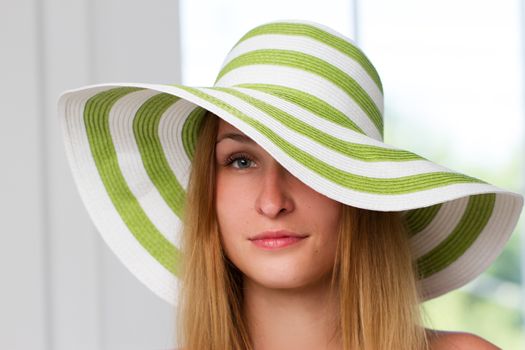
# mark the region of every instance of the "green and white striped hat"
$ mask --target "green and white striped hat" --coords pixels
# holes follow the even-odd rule
[[[63,93],[59,101],[59,114],[62,123],[68,159],[82,199],[92,219],[106,242],[133,274],[159,296],[172,304],[177,304],[178,277],[181,254],[179,250],[181,217],[198,128],[206,112],[210,111],[242,131],[262,147],[293,175],[312,188],[328,197],[351,206],[373,210],[405,212],[410,232],[410,244],[420,277],[419,282],[425,299],[434,298],[469,282],[489,266],[500,253],[516,225],[523,203],[522,196],[493,186],[481,180],[458,173],[429,161],[413,153],[383,143],[383,91],[378,73],[362,51],[349,39],[327,27],[307,21],[279,21],[258,26],[240,39],[227,56],[213,87],[197,87],[135,83],[113,83],[89,86]]]

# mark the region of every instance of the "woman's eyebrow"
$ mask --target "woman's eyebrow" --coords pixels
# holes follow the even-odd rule
[[[225,139],[231,139],[239,142],[246,143],[254,143],[254,141],[246,135],[237,133],[226,133],[222,135],[217,139],[216,144],[217,144]]]

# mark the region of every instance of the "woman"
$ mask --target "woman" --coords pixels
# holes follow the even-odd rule
[[[345,348],[374,349],[451,349],[454,345],[459,349],[497,349],[484,340],[466,333],[443,333],[426,331],[420,326],[416,286],[406,231],[399,213],[366,211],[341,204],[313,190],[293,176],[252,140],[232,125],[210,114],[204,120],[203,130],[197,146],[188,197],[188,223],[197,224],[185,232],[186,245],[184,250],[196,252],[188,261],[184,282],[187,300],[181,324],[185,326],[179,338],[187,338],[191,348],[209,348],[212,343],[219,348],[248,348],[251,343],[254,349],[341,349]],[[206,331],[215,327],[209,310],[214,308],[221,319],[218,335]],[[221,291],[223,295],[194,292],[208,290],[211,280],[214,292]],[[211,212],[208,222],[202,219],[202,212]],[[355,324],[369,325],[359,329]],[[202,247],[214,247],[211,252]],[[207,305],[201,309],[194,305]]]
[[[93,219],[108,244],[137,277],[160,296],[179,307],[179,339],[185,349],[492,349],[496,346],[474,335],[426,330],[421,324],[418,307],[420,302],[443,294],[472,280],[496,258],[514,228],[522,206],[522,197],[474,178],[451,171],[407,151],[382,143],[382,88],[379,76],[368,59],[349,39],[319,24],[299,21],[278,21],[260,26],[247,33],[229,53],[213,88],[139,84],[110,84],[88,87],[63,94],[60,105],[68,155],[81,195]]]

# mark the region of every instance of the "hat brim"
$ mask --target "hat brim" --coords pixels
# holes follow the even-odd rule
[[[180,85],[160,85],[133,83],[114,83],[90,86],[65,92],[59,100],[59,113],[63,128],[67,155],[82,199],[93,221],[107,243],[131,272],[160,297],[173,304],[177,304],[180,220],[199,123],[206,111],[210,111],[242,131],[263,148],[293,175],[310,187],[328,197],[350,206],[379,211],[404,211],[410,231],[410,246],[420,274],[419,282],[424,299],[434,298],[469,282],[487,268],[500,253],[516,225],[523,203],[522,197],[479,180],[450,170],[405,150],[401,150],[355,131],[345,125],[326,119],[270,90],[253,87],[213,87],[199,88]]]

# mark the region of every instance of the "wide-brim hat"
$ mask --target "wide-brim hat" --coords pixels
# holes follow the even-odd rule
[[[402,211],[406,219],[410,236],[410,246],[419,276],[418,280],[424,299],[434,298],[469,282],[487,268],[500,253],[516,225],[523,203],[522,196],[496,187],[478,179],[453,171],[415,154],[383,142],[383,91],[379,75],[369,60],[352,40],[320,24],[303,21],[279,21],[258,26],[242,37],[228,54],[213,87],[132,83],[112,83],[88,86],[64,92],[59,99],[59,111],[68,159],[82,199],[95,225],[109,246],[134,275],[160,297],[173,304],[177,304],[178,279],[181,257],[180,246],[181,220],[189,174],[200,123],[209,111],[236,127],[252,139],[293,175],[313,189],[330,198],[351,206],[378,211]]]

